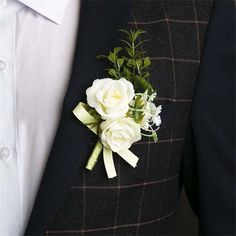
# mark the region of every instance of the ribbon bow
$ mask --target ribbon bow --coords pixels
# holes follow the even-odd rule
[[[112,150],[105,148],[99,140],[98,140],[94,148],[86,166],[86,169],[91,170],[93,169],[101,152],[103,151],[103,158],[106,171],[108,178],[113,178],[117,176],[113,158],[113,154]],[[86,109],[87,105],[84,103],[80,102],[73,111],[74,115],[95,134],[98,135],[98,131],[99,123],[94,116],[91,115]],[[129,150],[124,150],[116,153],[122,157],[125,161],[135,168],[137,164],[139,158],[135,155]]]

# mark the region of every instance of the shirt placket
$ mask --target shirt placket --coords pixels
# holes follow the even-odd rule
[[[20,179],[19,161],[17,155],[17,129],[16,110],[17,112],[16,103],[16,86],[15,63],[15,33],[16,22],[14,9],[11,8],[2,0],[4,4],[0,6],[0,187],[0,229],[1,233],[11,235],[11,229],[6,227],[12,225],[12,229],[21,228],[21,202]]]

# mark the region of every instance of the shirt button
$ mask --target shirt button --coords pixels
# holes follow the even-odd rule
[[[6,68],[6,62],[0,59],[0,71],[4,71]]]
[[[0,158],[7,160],[10,156],[11,152],[9,148],[7,147],[2,147],[0,150]]]

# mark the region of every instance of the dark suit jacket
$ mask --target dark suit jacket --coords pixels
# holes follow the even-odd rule
[[[58,128],[38,194],[26,231],[26,235],[161,235],[172,234],[181,186],[180,175],[180,166],[194,89],[198,71],[204,38],[212,6],[212,1],[204,0],[182,1],[164,0],[120,1],[84,0],[82,3],[77,45],[75,53],[73,70],[70,83],[64,101],[60,123]],[[96,61],[96,55],[106,53],[120,42],[116,40],[121,37],[117,29],[130,27],[141,28],[148,31],[147,36],[151,41],[144,46],[143,50],[147,51],[153,62],[151,80],[158,92],[157,104],[163,104],[162,119],[163,123],[159,132],[159,140],[156,144],[147,138],[132,146],[132,151],[140,157],[138,165],[134,170],[118,157],[114,159],[118,172],[118,177],[108,181],[101,159],[92,172],[85,171],[84,166],[96,140],[95,136],[76,119],[71,110],[81,101],[85,101],[85,91],[92,83],[94,79],[104,77],[104,63]]]
[[[200,231],[200,235],[235,235],[236,220],[235,216],[236,212],[235,179],[235,166],[236,162],[235,149],[235,65],[235,14],[236,10],[233,1],[225,1],[217,0],[214,5],[207,33],[197,82],[192,107],[190,125],[185,145],[182,166],[182,171],[186,189],[193,206],[199,217]]]

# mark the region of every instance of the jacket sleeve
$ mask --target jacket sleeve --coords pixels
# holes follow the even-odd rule
[[[182,170],[182,179],[188,196],[193,209],[199,218],[200,235],[235,235],[235,165],[236,161],[235,154],[235,6],[233,0],[219,0],[215,2],[205,42],[204,49],[202,56],[200,69],[195,91],[193,102],[189,128],[183,153]]]

